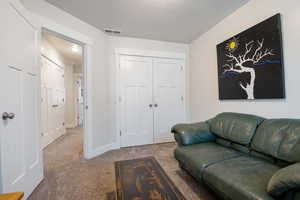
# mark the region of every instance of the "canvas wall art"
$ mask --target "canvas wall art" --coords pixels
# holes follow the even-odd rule
[[[217,45],[218,65],[219,91],[219,99],[223,100],[228,99],[247,99],[251,100],[256,99],[262,99],[285,98],[284,74],[281,25],[280,13],[270,18],[239,34]]]

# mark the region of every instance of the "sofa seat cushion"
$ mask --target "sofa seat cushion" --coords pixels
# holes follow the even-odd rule
[[[266,191],[268,183],[274,173],[278,171],[279,167],[258,158],[257,158],[244,155],[239,157],[228,160],[209,167],[204,171],[203,175],[203,179],[206,184],[210,187],[218,192],[221,192],[226,198],[231,199],[256,200],[274,200]]]
[[[210,165],[228,159],[241,155],[241,153],[233,149],[228,148],[222,146],[215,143],[201,143],[203,144],[198,144],[187,146],[178,146],[176,150],[175,151],[175,157],[179,162],[181,166],[182,167],[187,170],[196,178],[200,180],[201,179],[203,170]]]
[[[243,114],[235,113],[221,113],[214,118],[209,122],[210,126],[210,131],[222,138],[244,145],[249,145],[254,135],[257,128],[261,123],[264,119],[260,117],[252,115]]]

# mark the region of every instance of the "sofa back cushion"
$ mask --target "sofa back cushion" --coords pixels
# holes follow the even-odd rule
[[[246,145],[246,146],[250,144],[253,137],[258,126],[264,119],[260,117],[252,115],[243,114],[235,113],[221,113],[211,120],[210,121],[210,126],[211,132],[215,133],[216,135],[220,137],[234,142],[239,144]]]
[[[271,120],[266,120],[259,126],[251,144],[251,148],[257,151],[274,157],[288,162],[296,162],[300,161],[300,120],[284,119],[269,119]]]

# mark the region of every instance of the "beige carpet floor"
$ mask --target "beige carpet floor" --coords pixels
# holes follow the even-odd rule
[[[154,156],[181,192],[183,193],[187,200],[212,200],[217,198],[213,194],[200,184],[196,182],[186,173],[179,168],[177,162],[173,157],[173,153],[176,143],[170,143],[127,148],[111,151],[91,160],[85,160],[83,157],[83,133],[81,128],[67,129],[67,134],[61,137],[44,149],[44,172],[45,178],[42,182],[29,198],[29,200],[115,200],[115,184],[114,161],[120,160],[131,159],[149,156]]]

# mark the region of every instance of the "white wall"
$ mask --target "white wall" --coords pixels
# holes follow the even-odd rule
[[[191,60],[190,73],[190,98],[192,121],[198,121],[207,119],[218,113],[225,111],[230,111],[257,114],[267,117],[281,117],[300,118],[300,109],[299,102],[300,98],[299,87],[299,80],[300,69],[299,64],[300,42],[299,38],[300,32],[300,0],[251,0],[251,1],[218,24],[191,44],[190,56]],[[240,100],[222,101],[218,100],[217,56],[216,51],[216,45],[221,42],[272,16],[277,13],[282,13],[283,42],[285,66],[286,99],[282,100],[266,100],[244,101]]]
[[[133,38],[127,37],[123,37],[109,36],[109,47],[110,69],[110,96],[111,100],[110,105],[111,111],[110,115],[111,123],[111,129],[114,134],[113,142],[116,142],[116,133],[117,135],[116,124],[117,119],[116,112],[117,105],[116,88],[116,59],[115,50],[119,48],[131,49],[149,51],[158,51],[176,53],[182,53],[186,54],[186,69],[187,75],[186,79],[187,81],[186,85],[187,97],[189,97],[188,93],[189,89],[188,83],[189,77],[188,78],[189,72],[188,74],[189,68],[189,46],[186,44],[158,41],[143,39]],[[186,105],[187,109],[187,113],[189,113],[188,105]],[[189,102],[188,98],[185,102]],[[189,114],[188,119],[189,121]]]
[[[92,66],[91,73],[93,76],[89,78],[93,86],[92,90],[89,94],[92,98],[90,108],[93,116],[92,125],[91,144],[89,144],[91,151],[88,156],[91,157],[98,155],[104,151],[104,146],[110,144],[112,140],[109,124],[109,80],[108,76],[109,72],[108,61],[108,43],[107,36],[101,31],[83,22],[69,14],[47,3],[43,0],[21,0],[25,7],[35,15],[35,19],[42,25],[46,23],[51,25],[51,27],[57,28],[63,32],[76,39],[92,42],[90,51],[92,55],[90,61]]]
[[[65,127],[68,128],[76,127],[76,119],[75,108],[76,104],[75,97],[75,91],[74,72],[74,66],[69,64],[65,66],[65,72],[64,76],[65,80],[66,97],[65,106]]]

